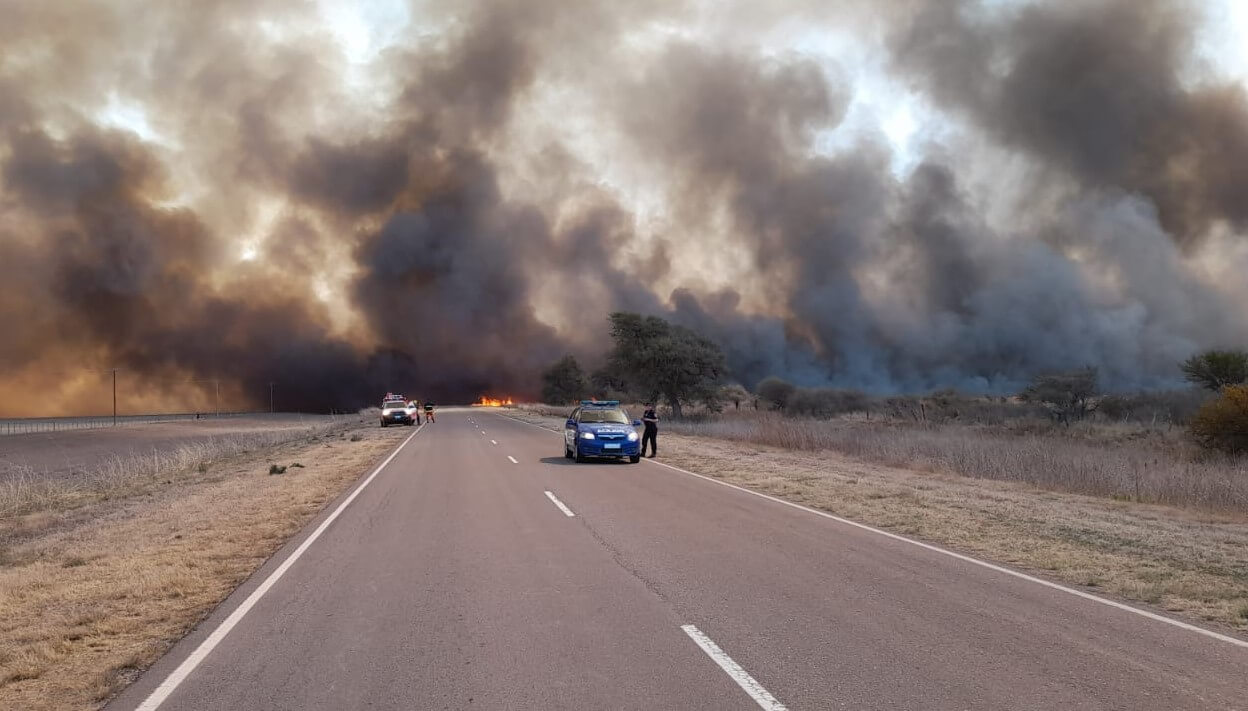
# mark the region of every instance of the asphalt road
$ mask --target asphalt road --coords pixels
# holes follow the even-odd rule
[[[173,710],[326,709],[1226,709],[1248,708],[1247,648],[656,465],[572,464],[561,457],[559,435],[485,411],[446,412],[412,438],[384,467],[293,541],[199,627],[108,707]]]

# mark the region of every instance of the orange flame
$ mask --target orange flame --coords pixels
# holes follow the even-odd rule
[[[514,405],[511,398],[499,399],[482,396],[477,404],[475,405],[483,407],[501,407]]]

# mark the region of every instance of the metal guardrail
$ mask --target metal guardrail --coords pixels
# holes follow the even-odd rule
[[[219,419],[241,417],[289,417],[297,413],[237,412],[235,413],[189,413],[117,416],[115,423],[112,415],[83,417],[0,419],[0,436],[10,435],[67,431],[139,424],[150,424],[175,421]]]

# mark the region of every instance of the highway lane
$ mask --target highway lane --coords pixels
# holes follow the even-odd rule
[[[1031,709],[1243,709],[1247,650],[654,465],[572,464],[559,456],[560,436],[486,411],[448,412],[410,441],[168,697],[160,709],[303,708],[686,708]],[[109,707],[135,709],[279,563],[281,553],[198,630]]]
[[[415,437],[160,706],[162,710],[260,709],[747,708],[753,702],[680,630],[680,620],[638,580],[621,569],[574,518],[565,516],[543,492],[541,462],[514,464],[462,415],[447,411]],[[110,707],[134,709],[204,636],[190,638]],[[238,594],[222,607],[237,605]]]

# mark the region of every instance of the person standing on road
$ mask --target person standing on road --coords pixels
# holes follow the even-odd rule
[[[422,423],[421,418],[421,404],[418,400],[414,400],[411,402],[411,406],[415,413],[415,423],[418,427]]]
[[[655,403],[650,402],[646,404],[646,409],[643,414],[644,433],[642,438],[641,455],[646,456],[647,443],[649,443],[651,453],[648,457],[653,458],[657,453],[657,431],[659,418],[655,409]]]
[[[425,415],[426,419],[426,423],[432,423],[436,422],[434,412],[434,404],[426,402],[424,405]]]

